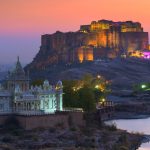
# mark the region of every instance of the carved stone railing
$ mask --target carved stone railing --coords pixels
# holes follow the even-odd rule
[[[83,109],[81,108],[63,108],[62,112],[63,111],[67,111],[78,112],[83,112]]]
[[[97,103],[96,107],[97,109],[101,109],[107,107],[114,107],[114,103],[111,101],[104,101],[106,102],[101,102]]]

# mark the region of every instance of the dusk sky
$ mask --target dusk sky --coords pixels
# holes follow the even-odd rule
[[[77,31],[81,24],[89,24],[93,20],[98,20],[105,19],[117,21],[124,21],[128,20],[137,21],[141,22],[143,27],[144,27],[144,31],[148,31],[150,34],[150,0],[0,0],[0,63],[11,63],[15,62],[17,56],[19,55],[23,63],[29,63],[33,58],[39,50],[40,44],[40,38],[41,34],[49,33],[53,33],[58,30],[63,31]]]

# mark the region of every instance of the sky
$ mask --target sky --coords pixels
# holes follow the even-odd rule
[[[0,63],[12,63],[16,61],[17,56],[20,56],[21,61],[24,63],[30,63],[38,52],[40,47],[40,41],[41,35],[47,33],[51,34],[59,30],[64,32],[71,31],[77,31],[81,24],[90,24],[91,21],[96,20],[106,19],[116,21],[122,21],[131,20],[136,22],[138,21],[142,23],[144,30],[150,33],[150,0],[0,0]]]

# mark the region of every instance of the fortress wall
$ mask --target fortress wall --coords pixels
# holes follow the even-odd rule
[[[52,115],[43,115],[39,116],[41,115],[33,116],[16,116],[16,117],[20,124],[24,129],[29,130],[37,128],[45,128],[54,127],[58,125],[61,125],[62,123],[63,127],[67,128],[68,126],[68,116],[66,115],[56,115],[50,114]]]
[[[45,115],[40,115],[24,116],[20,115],[16,116],[17,119],[22,127],[27,130],[31,130],[37,128],[48,128],[52,127],[61,126],[65,128],[68,128],[69,126],[69,119],[68,121],[69,116],[71,116],[72,122],[74,126],[83,126],[85,124],[83,118],[83,113],[81,112],[64,112],[66,113],[61,112],[60,113]]]
[[[3,125],[9,117],[9,115],[0,115],[0,125]]]
[[[85,124],[84,115],[83,117],[84,113],[82,112],[71,112],[68,114],[72,117],[72,121],[73,125],[78,126],[84,126]]]
[[[148,33],[146,32],[125,32],[121,34],[121,41],[123,49],[127,50],[128,52],[132,52],[134,50],[141,50],[148,49]]]
[[[81,47],[77,49],[75,54],[76,56],[75,57],[77,62],[78,59],[79,62],[88,61],[93,61],[94,57],[93,50],[93,48],[89,47]]]

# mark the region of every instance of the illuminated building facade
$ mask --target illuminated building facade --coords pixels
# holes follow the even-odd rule
[[[91,61],[101,58],[105,57],[106,58],[114,58],[121,55],[125,53],[127,56],[131,53],[135,51],[141,51],[149,49],[148,38],[148,32],[143,32],[143,28],[139,22],[125,21],[127,22],[115,22],[107,20],[101,20],[97,21],[93,21],[88,25],[81,25],[80,29],[76,32],[69,32],[65,33],[58,31],[53,34],[48,34],[42,35],[41,40],[41,45],[40,50],[30,65],[28,65],[28,69],[34,68],[39,69],[43,68],[50,65],[61,64],[68,64],[76,62]]]
[[[148,52],[143,52],[143,58],[148,59],[150,59],[150,52],[146,51]]]
[[[103,47],[101,48],[111,49],[119,53],[120,50],[124,50],[128,53],[137,50],[142,50],[149,49],[148,42],[148,33],[143,31],[143,29],[140,23],[136,22],[129,21],[123,22],[115,22],[107,20],[99,20],[98,22],[94,21],[89,25],[82,25],[80,28],[80,32],[87,33],[91,36],[92,34],[93,38],[89,38],[88,44],[99,48]]]
[[[62,99],[63,89],[62,82],[60,81],[55,85],[57,86],[53,86],[49,84],[48,80],[44,81],[43,85],[39,86],[37,86],[29,88],[29,76],[25,74],[18,57],[18,60],[15,69],[10,73],[8,75],[6,81],[6,87],[2,87],[0,84],[0,114],[7,113],[27,114],[39,114],[50,113],[54,113],[57,111],[62,111],[63,109],[63,103]]]

